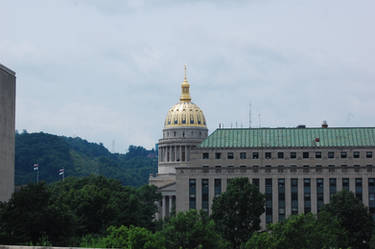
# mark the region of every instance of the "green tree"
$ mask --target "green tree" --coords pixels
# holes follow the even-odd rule
[[[257,187],[251,184],[250,183],[248,178],[234,178],[228,183],[227,190],[218,197],[214,199],[212,207],[212,217],[215,222],[217,229],[223,237],[225,239],[231,242],[233,248],[239,248],[242,243],[246,242],[252,233],[260,229],[260,216],[264,211],[265,197],[258,191]]]
[[[113,248],[136,249],[161,249],[165,248],[163,238],[158,234],[154,234],[150,231],[144,228],[131,226],[130,227],[122,226],[118,227],[110,226],[107,230],[108,235],[103,238],[101,244],[108,248]]]
[[[57,206],[51,204],[51,195],[45,183],[40,183],[38,184],[32,184],[22,188],[17,192],[14,193],[12,197],[8,202],[1,205],[0,218],[1,239],[2,243],[17,244],[27,243],[31,242],[35,244],[48,240],[56,245],[64,244],[66,238],[72,235],[73,230],[73,217],[65,213]]]
[[[329,223],[332,217],[336,219],[346,232],[348,236],[349,244],[352,248],[369,248],[369,244],[372,234],[374,227],[374,222],[369,212],[367,207],[365,207],[361,201],[356,198],[352,192],[342,191],[333,196],[333,198],[330,203],[325,205],[321,211],[318,216],[322,223]]]
[[[283,222],[269,225],[267,232],[254,233],[243,248],[248,249],[310,249],[333,248],[347,248],[348,245],[344,230],[340,225],[337,220],[331,218],[331,223],[327,224],[320,223],[313,214],[309,213],[310,214],[293,215]]]
[[[166,249],[172,249],[181,248],[185,249],[208,248],[227,248],[228,244],[216,233],[215,228],[214,222],[209,218],[207,214],[203,211],[199,212],[195,210],[189,210],[191,211],[177,213],[177,215],[171,218],[164,226],[161,232],[165,239],[166,243]]]

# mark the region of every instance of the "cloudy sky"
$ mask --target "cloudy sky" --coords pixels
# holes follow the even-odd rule
[[[252,102],[252,127],[293,127],[299,124],[318,127],[324,119],[331,126],[375,126],[375,31],[375,0],[305,0],[239,0],[235,1],[215,0],[33,0],[0,0],[0,63],[17,72],[17,100],[16,129],[21,130],[26,129],[30,132],[40,131],[67,136],[78,136],[93,142],[101,142],[109,149],[118,152],[125,152],[130,144],[141,145],[151,149],[160,137],[165,116],[169,108],[177,102],[180,94],[180,84],[183,79],[183,65],[188,64],[188,75],[193,101],[203,109],[211,133],[222,123],[227,127],[249,127],[249,103]]]

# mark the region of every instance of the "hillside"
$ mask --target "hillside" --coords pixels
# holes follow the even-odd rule
[[[37,172],[32,169],[35,163],[39,164],[40,181],[52,182],[61,180],[61,176],[57,175],[60,168],[65,168],[65,177],[74,176],[87,176],[91,174],[99,175],[120,180],[123,185],[139,186],[147,183],[149,174],[157,171],[157,156],[154,150],[148,150],[139,146],[129,146],[129,152],[125,154],[111,153],[101,144],[91,143],[78,137],[74,138],[43,133],[30,133],[24,132],[21,134],[16,134],[15,178],[16,185],[23,185],[31,182],[35,182]]]

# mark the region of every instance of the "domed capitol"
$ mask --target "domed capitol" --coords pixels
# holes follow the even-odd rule
[[[278,222],[293,214],[308,213],[317,213],[324,204],[329,203],[330,199],[337,191],[346,190],[351,191],[368,207],[371,214],[375,217],[375,171],[373,167],[375,163],[375,127],[329,127],[325,121],[321,127],[307,128],[303,125],[292,128],[219,128],[209,135],[205,116],[202,110],[191,101],[190,85],[187,79],[185,65],[185,76],[181,86],[181,95],[178,103],[169,109],[164,122],[163,137],[158,144],[158,174],[150,177],[150,184],[157,186],[163,200],[159,204],[158,220],[169,217],[172,213],[192,209],[201,209],[209,212],[214,198],[226,190],[228,180],[235,177],[248,177],[252,183],[258,187],[260,192],[265,194],[266,200],[265,213],[261,215],[261,227],[265,228],[266,224]]]

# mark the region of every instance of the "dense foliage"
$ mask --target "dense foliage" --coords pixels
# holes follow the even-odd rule
[[[264,195],[261,194],[256,186],[251,184],[250,183],[248,178],[233,178],[228,184],[226,192],[223,193],[218,197],[214,199],[212,207],[212,217],[216,224],[217,229],[225,239],[231,242],[233,248],[239,248],[242,243],[247,241],[250,235],[254,232],[260,229],[260,215],[265,211],[264,207],[265,201]]]
[[[36,174],[33,170],[33,164],[39,164],[39,168],[40,180],[50,183],[60,180],[62,178],[58,175],[59,169],[65,168],[65,176],[87,176],[93,174],[100,175],[111,178],[118,179],[123,185],[140,186],[148,183],[149,175],[157,171],[157,160],[155,150],[147,150],[139,146],[129,146],[127,154],[118,154],[110,153],[102,144],[90,143],[78,137],[74,138],[59,136],[43,133],[30,133],[24,132],[16,135],[15,179],[17,185],[23,185],[29,183],[35,182]]]
[[[160,200],[160,194],[156,193],[156,187],[146,185],[137,189],[130,187],[123,186],[120,182],[99,176],[91,176],[80,179],[68,178],[63,182],[58,182],[48,186],[44,183],[36,184],[31,184],[14,193],[10,201],[2,204],[0,215],[0,238],[3,243],[10,244],[20,244],[29,242],[36,243],[40,242],[41,238],[46,237],[55,245],[66,245],[76,243],[77,239],[87,234],[98,235],[103,234],[109,226],[131,225],[140,226],[150,229],[154,229],[154,215],[156,211],[155,201]]]

